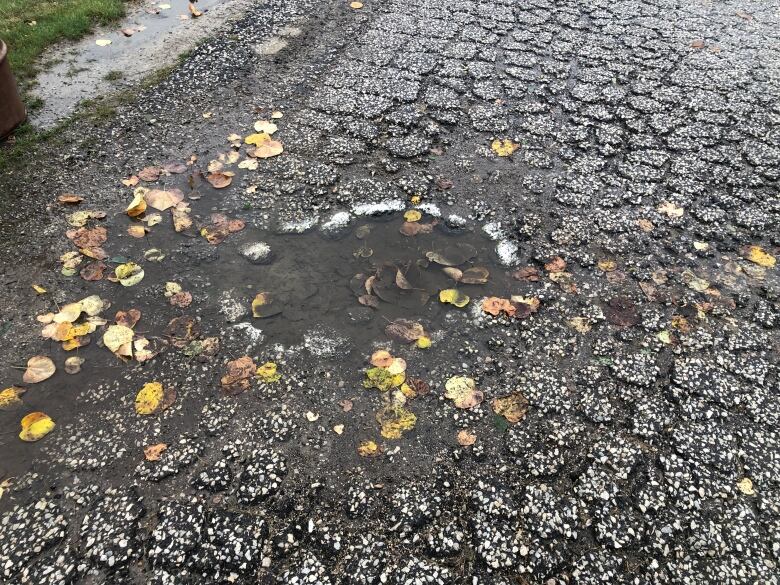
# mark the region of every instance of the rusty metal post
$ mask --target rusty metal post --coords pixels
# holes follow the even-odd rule
[[[15,79],[11,71],[7,56],[7,45],[0,39],[0,140],[4,139],[18,126],[26,120],[27,116],[26,108],[20,98]]]

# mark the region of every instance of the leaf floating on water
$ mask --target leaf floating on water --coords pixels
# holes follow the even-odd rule
[[[451,304],[459,308],[465,307],[470,302],[470,297],[467,295],[456,289],[444,289],[439,292],[439,301],[446,304]]]
[[[746,259],[760,266],[768,268],[774,267],[776,264],[776,258],[759,246],[752,245],[741,251]]]
[[[152,415],[161,413],[172,405],[175,401],[176,397],[176,393],[174,389],[170,387],[165,387],[159,382],[152,382],[144,384],[135,397],[135,410],[138,415]]]
[[[502,157],[507,157],[511,155],[518,149],[520,145],[516,143],[509,139],[495,139],[491,144],[491,149],[497,156]]]
[[[377,443],[373,441],[364,441],[358,446],[357,450],[359,455],[363,457],[375,457],[381,455],[381,450]]]
[[[383,437],[389,439],[400,439],[403,433],[414,428],[417,418],[415,414],[401,406],[394,404],[386,404],[376,415],[376,419],[381,428],[380,432]]]
[[[454,267],[445,267],[441,269],[446,275],[457,282],[459,282],[463,276],[463,272],[459,269]]]
[[[396,273],[395,282],[397,287],[403,290],[411,290],[414,288],[409,282],[399,268]]]
[[[134,191],[134,198],[128,206],[126,210],[127,215],[131,217],[137,217],[144,213],[147,207],[147,204],[145,200],[145,194],[147,190],[143,188],[139,188]]]
[[[196,319],[191,316],[184,315],[175,318],[170,321],[165,331],[165,335],[169,338],[172,345],[178,348],[182,348],[199,335],[200,331],[200,327]]]
[[[521,392],[518,391],[507,396],[494,398],[490,403],[495,413],[504,417],[509,423],[514,424],[518,422],[524,418],[528,410],[529,402]]]
[[[183,202],[176,205],[171,211],[174,228],[175,232],[181,232],[192,226],[192,220],[189,215],[190,209],[186,203]]]
[[[22,406],[23,402],[20,397],[26,392],[26,389],[19,387],[13,386],[0,391],[0,410],[10,410],[14,408]]]
[[[443,251],[428,251],[425,255],[428,260],[444,266],[458,266],[470,260],[476,256],[477,252],[475,248],[469,244],[460,242],[452,245]]]
[[[404,220],[407,222],[418,222],[422,217],[422,213],[417,210],[409,210],[404,213]]]
[[[26,383],[39,383],[51,377],[56,372],[56,366],[50,357],[38,355],[30,358],[27,363],[27,368],[23,375],[23,381]]]
[[[229,395],[234,395],[242,393],[249,389],[251,384],[251,379],[256,375],[256,368],[251,357],[247,356],[246,356],[227,362],[227,374],[221,378],[221,386],[224,392]]]
[[[409,221],[403,223],[399,231],[403,236],[412,237],[421,234],[428,234],[433,232],[433,223],[426,224],[415,222],[407,222]]]
[[[146,203],[151,207],[159,211],[164,211],[177,205],[182,202],[184,198],[184,194],[179,189],[165,190],[161,190],[156,189],[148,191],[145,197]]]
[[[118,265],[115,269],[115,274],[118,280],[123,286],[128,287],[138,284],[144,277],[144,269],[133,261]]]
[[[253,317],[258,318],[266,318],[280,314],[284,309],[276,303],[274,297],[268,292],[261,292],[256,295],[251,304]]]
[[[486,284],[489,277],[489,269],[482,267],[471,267],[462,272],[460,282],[464,284]]]
[[[32,412],[24,417],[21,421],[22,430],[19,434],[19,438],[23,441],[28,442],[34,442],[39,440],[51,432],[56,426],[54,422],[49,416],[42,412]]]
[[[233,173],[228,171],[224,172],[220,172],[212,173],[206,176],[206,180],[216,189],[220,189],[228,187],[232,182]]]
[[[79,356],[71,356],[65,360],[64,370],[67,374],[74,375],[81,371],[81,367],[85,361],[85,359]]]
[[[484,396],[482,392],[476,388],[476,383],[474,379],[463,376],[453,376],[445,383],[445,397],[452,400],[456,407],[462,409],[470,409],[480,404],[483,400]]]
[[[415,341],[426,334],[425,333],[423,326],[419,323],[404,319],[397,319],[386,326],[385,331],[388,335],[406,343],[410,343]]]

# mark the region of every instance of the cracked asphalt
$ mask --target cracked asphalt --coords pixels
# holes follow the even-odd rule
[[[87,359],[79,375],[61,373],[28,388],[21,409],[0,411],[0,504],[0,580],[16,584],[264,583],[311,584],[770,584],[780,582],[780,336],[780,281],[775,263],[750,261],[751,245],[773,258],[780,254],[780,11],[771,3],[752,1],[587,1],[369,0],[357,11],[346,2],[274,0],[256,3],[197,48],[161,83],[144,91],[104,126],[80,120],[0,177],[2,387],[22,384],[17,366],[36,354],[50,355],[59,368],[69,353],[41,336],[36,316],[96,293],[112,302],[111,311],[141,307],[140,329],[160,338],[172,317],[192,315],[203,337],[219,337],[219,354],[194,359],[174,343],[144,363],[121,362],[97,341],[78,351]],[[485,294],[538,298],[539,310],[520,319],[484,314],[475,297],[465,310],[434,305],[418,311],[434,344],[425,351],[382,335],[383,311],[344,302],[329,290],[348,289],[361,228],[386,235],[374,250],[413,255],[422,251],[396,233],[403,211],[414,208],[436,224],[431,246],[471,241],[494,276]],[[148,166],[191,161],[186,174],[165,174],[147,186],[183,190],[198,226],[218,212],[247,224],[219,245],[174,232],[167,218],[140,241],[126,234],[132,190],[120,181]],[[60,255],[74,249],[66,234],[70,210],[55,202],[61,193],[80,193],[84,208],[105,211],[106,252],[142,264],[148,275],[134,287],[61,275]],[[362,385],[369,357],[378,348],[391,348],[431,390],[407,402],[418,423],[398,439],[381,437],[374,413],[387,397]],[[227,136],[252,134],[253,123],[275,111],[284,153],[237,172],[230,187],[217,190],[197,178],[211,159],[234,150]],[[287,314],[257,323],[248,310],[265,274],[301,283],[314,272],[322,279],[303,320]],[[233,396],[219,391],[227,362],[242,355],[279,364],[281,379]],[[140,417],[132,409],[138,387],[154,378],[177,390],[176,403],[155,417]],[[445,396],[445,382],[454,374],[473,377],[486,399],[471,409],[456,408]],[[18,440],[20,417],[38,409],[56,420],[56,429],[35,444]],[[528,411],[513,425],[491,409],[492,399],[520,391]],[[194,298],[186,310],[170,306],[162,293],[166,281],[180,281]],[[499,157],[490,147],[495,138],[520,145],[510,157]],[[356,449],[366,439],[379,443],[379,456],[363,458]],[[268,266],[255,264],[261,240],[275,253]],[[166,443],[160,460],[145,460],[144,446]],[[143,253],[153,246],[168,256],[157,264]],[[470,446],[457,443],[459,430],[477,436]]]

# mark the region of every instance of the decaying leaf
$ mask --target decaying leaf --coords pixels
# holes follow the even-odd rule
[[[426,252],[425,256],[430,261],[445,266],[458,266],[470,260],[476,256],[477,252],[475,248],[468,243],[459,242],[448,246],[446,250],[440,251],[432,251]]]
[[[206,176],[206,180],[216,189],[221,189],[229,186],[232,182],[233,173],[225,171],[227,172],[219,172],[211,173]]]
[[[167,444],[163,443],[159,443],[152,445],[146,446],[144,449],[144,456],[147,461],[160,461],[162,454],[167,448]]]
[[[407,222],[409,221],[403,223],[399,231],[403,236],[412,237],[421,234],[427,234],[432,233],[434,225],[431,223],[426,224],[417,222]]]
[[[497,316],[503,313],[508,316],[514,316],[516,312],[516,306],[508,299],[496,297],[488,297],[483,300],[482,305],[483,311],[494,316]]]
[[[684,213],[684,209],[678,206],[671,202],[664,201],[656,208],[659,212],[664,214],[671,218],[678,218],[682,217]]]
[[[589,321],[587,317],[575,317],[568,320],[567,324],[578,332],[584,334],[589,332],[592,328]]]
[[[78,373],[81,371],[81,367],[85,360],[83,357],[77,356],[72,356],[65,359],[64,370],[67,374],[73,375]]]
[[[106,347],[115,354],[122,357],[128,357],[132,356],[132,343],[134,335],[133,330],[126,326],[122,325],[110,325],[107,329],[103,336],[103,342]]]
[[[56,372],[56,366],[50,357],[38,355],[30,358],[27,363],[27,368],[23,375],[23,381],[26,383],[39,383],[51,377]]]
[[[251,380],[256,373],[256,368],[251,357],[246,356],[227,362],[227,373],[221,379],[221,386],[224,392],[229,395],[235,395],[244,392],[250,388]]]
[[[737,482],[737,487],[741,493],[745,495],[752,496],[756,495],[752,480],[746,477]]]
[[[514,153],[518,149],[520,145],[509,139],[494,139],[491,144],[491,150],[498,156],[503,157],[507,157]]]
[[[540,276],[538,268],[531,266],[527,266],[518,269],[512,273],[512,277],[517,280],[527,280],[532,282],[536,282],[540,280]]]
[[[406,343],[410,343],[415,341],[426,334],[421,323],[414,322],[406,319],[397,319],[386,326],[385,331],[388,335]]]
[[[414,428],[417,419],[415,414],[401,406],[392,403],[386,405],[376,413],[376,419],[381,428],[380,432],[383,437],[389,439],[400,439],[403,433]]]
[[[118,265],[115,269],[115,275],[120,283],[121,284],[126,287],[133,286],[139,283],[144,277],[144,269],[133,261]]]
[[[608,306],[605,309],[605,314],[607,321],[620,327],[631,327],[640,323],[641,318],[636,309],[635,303],[626,297],[615,297],[609,300]]]
[[[162,167],[151,166],[150,167],[146,167],[137,173],[137,177],[141,180],[148,182],[152,182],[157,181],[162,173]]]
[[[268,292],[261,292],[256,295],[252,302],[252,313],[254,318],[267,318],[279,314],[283,311],[283,307],[276,300],[272,294]]]
[[[470,302],[470,297],[464,293],[456,289],[444,289],[439,292],[439,298],[440,302],[453,305],[460,308],[464,307]]]
[[[133,308],[126,311],[118,311],[115,316],[115,321],[117,325],[123,326],[127,327],[131,329],[137,324],[141,317],[141,311]]]
[[[278,371],[277,363],[268,361],[260,366],[259,365],[256,371],[256,375],[265,383],[276,383],[282,378]]]
[[[59,203],[64,204],[77,204],[83,201],[85,199],[81,196],[76,194],[68,193],[64,193],[59,195],[57,199]]]
[[[74,230],[67,230],[66,235],[78,248],[97,248],[107,240],[107,232],[105,227],[100,226],[93,228],[84,228],[84,227]]]
[[[776,264],[776,258],[759,246],[753,245],[742,250],[743,256],[748,260],[760,266],[768,268],[774,267]]]
[[[147,204],[144,197],[147,190],[143,188],[139,188],[134,191],[134,195],[133,199],[126,209],[127,215],[131,217],[137,217],[143,214],[147,208]]]
[[[23,403],[21,397],[26,391],[26,389],[21,387],[12,386],[0,391],[0,410],[10,410],[14,408],[22,406]]]
[[[251,156],[251,157],[264,159],[277,156],[283,152],[284,150],[282,143],[275,140],[266,140],[253,149],[247,151],[247,155]]]
[[[387,368],[379,367],[372,367],[365,371],[365,378],[363,382],[363,386],[368,389],[375,388],[383,392],[390,390],[391,388],[400,386],[405,380],[405,374],[402,373],[396,374],[391,373]]]
[[[80,272],[81,278],[87,281],[97,281],[103,279],[105,270],[109,267],[101,261],[95,261],[89,263],[82,268]]]
[[[175,402],[176,396],[175,390],[169,386],[164,387],[160,382],[148,382],[142,387],[137,394],[135,400],[135,410],[138,415],[152,415],[161,413],[168,408]]]
[[[489,277],[489,271],[487,268],[475,266],[464,270],[460,278],[460,282],[464,284],[486,284]]]
[[[178,348],[182,348],[199,335],[200,331],[200,327],[196,319],[188,315],[185,315],[172,319],[168,324],[165,331],[165,335],[173,346]]]
[[[618,264],[614,260],[610,259],[600,259],[597,264],[598,268],[604,272],[611,272],[616,270]]]
[[[370,362],[373,366],[377,367],[386,368],[393,362],[393,357],[388,350],[377,350],[371,355]]]
[[[558,273],[563,272],[566,268],[567,264],[565,260],[558,255],[544,265],[545,270],[550,273]]]
[[[491,401],[491,405],[495,413],[504,417],[509,423],[514,424],[518,422],[524,418],[528,410],[529,402],[521,392],[517,391],[509,395],[495,398]]]
[[[476,388],[476,383],[474,379],[463,376],[453,376],[445,383],[445,397],[451,399],[457,408],[466,409],[472,408],[480,404],[483,400],[484,396],[482,392]]]
[[[470,446],[476,443],[477,435],[467,430],[460,430],[457,435],[457,441],[459,445],[464,446]]]
[[[21,426],[22,430],[19,434],[19,438],[23,441],[28,442],[34,442],[39,440],[51,432],[56,426],[54,422],[49,416],[42,412],[32,412],[24,417],[21,421]]]
[[[690,270],[686,270],[681,274],[681,278],[686,285],[691,289],[698,292],[704,292],[710,287],[710,283],[706,280],[697,276]]]
[[[359,455],[363,457],[375,457],[381,454],[381,450],[377,443],[373,441],[364,441],[358,446],[357,450]]]

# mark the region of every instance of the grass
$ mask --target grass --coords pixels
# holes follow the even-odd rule
[[[63,40],[75,40],[85,35],[96,25],[110,23],[124,16],[125,0],[0,0],[0,38],[4,40],[9,48],[9,62],[18,80],[23,87],[33,79],[37,71],[37,61],[40,56],[50,45]]]

